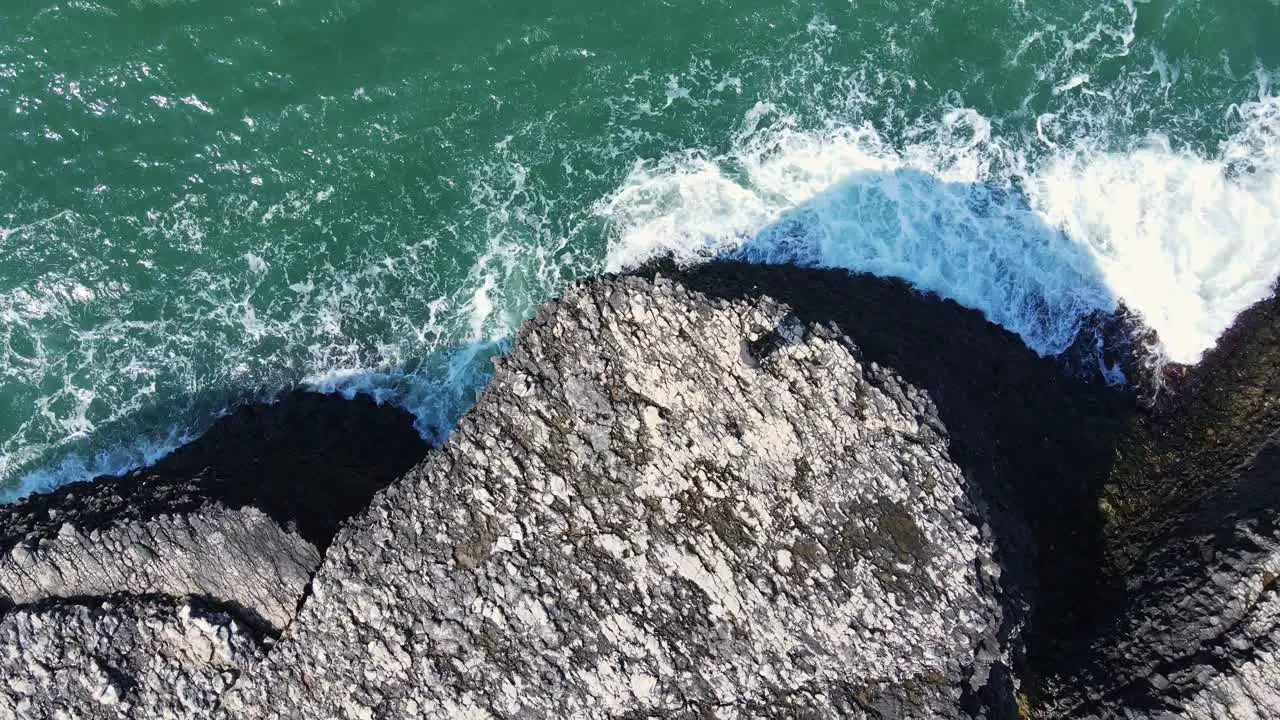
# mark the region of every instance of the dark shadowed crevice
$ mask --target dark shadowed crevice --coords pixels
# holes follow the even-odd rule
[[[332,395],[298,391],[283,395],[274,402],[243,405],[216,422],[204,435],[153,465],[118,477],[104,477],[31,496],[5,509],[0,518],[0,547],[43,527],[56,534],[63,518],[72,518],[84,533],[118,522],[192,511],[212,501],[236,508],[253,506],[324,551],[343,521],[366,508],[373,494],[406,472],[424,457],[430,446],[413,429],[413,418],[407,411],[360,396],[349,400]]]
[[[180,478],[201,472],[211,473],[211,491],[230,506],[256,506],[285,527],[296,527],[299,534],[323,551],[343,521],[366,508],[373,494],[408,471],[424,457],[430,446],[413,429],[413,416],[402,409],[377,403],[363,394],[350,399],[310,392],[293,392],[270,404],[246,405],[220,420],[197,441],[179,449],[146,472]]]
[[[121,592],[104,595],[52,597],[35,602],[9,605],[0,616],[12,612],[42,613],[75,606],[91,609],[108,609],[113,606],[138,606],[146,604],[156,604],[170,606],[188,605],[205,613],[219,613],[238,622],[259,638],[277,638],[279,634],[272,625],[252,609],[235,602],[198,595],[175,596],[153,593],[131,593]]]

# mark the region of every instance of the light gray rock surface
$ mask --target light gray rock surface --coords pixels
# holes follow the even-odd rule
[[[86,604],[60,602],[13,610],[0,618],[0,718],[28,720],[63,718],[208,718],[219,695],[234,682],[241,671],[263,659],[262,638],[228,614],[199,603],[134,597],[118,602],[101,600]]]
[[[366,398],[352,400],[296,390],[278,394],[266,401],[239,406],[213,424],[201,437],[149,467],[126,475],[64,486],[0,508],[0,609],[58,598],[83,598],[124,594],[193,595],[223,604],[259,629],[275,635],[292,620],[322,553],[343,521],[366,507],[372,494],[418,463],[429,447],[413,429],[410,413]]]
[[[1171,679],[1171,683],[1191,688],[1190,696],[1180,703],[1185,717],[1218,720],[1266,720],[1280,717],[1280,602],[1272,591],[1249,613],[1250,617],[1238,630],[1231,633],[1228,652],[1215,654],[1216,666],[1207,662]]]
[[[336,463],[315,457],[283,485],[269,480],[291,472],[289,455],[256,448],[222,477],[199,471],[254,431],[225,431],[218,442],[165,472],[64,488],[0,512],[0,718],[483,718],[1010,717],[1019,673],[1036,667],[1022,653],[1026,558],[1038,551],[1038,569],[1081,549],[1063,532],[1036,547],[1016,524],[1020,510],[999,488],[1045,480],[1026,459],[1042,433],[981,402],[991,380],[1007,381],[1008,366],[979,358],[977,375],[953,353],[932,362],[887,352],[885,322],[866,332],[856,316],[841,324],[897,368],[914,367],[914,383],[871,361],[832,325],[806,324],[793,309],[761,296],[754,285],[704,295],[670,279],[593,279],[540,310],[497,364],[495,379],[447,442],[332,535],[371,492],[362,461],[342,466],[333,482],[315,482],[313,472]],[[1219,491],[1178,514],[1130,576],[1129,601],[1093,644],[1089,665],[1037,675],[1035,718],[1280,718],[1280,437],[1274,437],[1239,467],[1224,469]],[[940,398],[956,436],[950,436],[924,386]],[[341,503],[305,492],[346,488]],[[273,424],[286,432],[312,405]],[[991,498],[982,498],[974,483],[985,471]],[[904,348],[928,346],[925,326]],[[359,418],[324,437],[360,430]],[[376,427],[356,441],[369,452]],[[1001,390],[1026,395],[1027,380]]]
[[[254,507],[232,507],[198,495],[200,484],[193,482],[190,490],[170,484],[161,492],[126,498],[113,494],[113,485],[123,481],[113,480],[61,488],[57,502],[41,496],[14,505],[0,514],[0,604],[21,605],[56,598],[98,597],[122,593],[204,597],[236,609],[245,620],[277,633],[293,618],[311,575],[321,560],[317,548]]]
[[[1172,718],[1177,717],[1239,720],[1280,717],[1280,596],[1277,592],[1280,575],[1280,437],[1273,437],[1256,455],[1230,473],[1224,489],[1188,511],[1184,520],[1154,545],[1156,549],[1130,583],[1130,605],[1111,630],[1096,643],[1094,662],[1069,686],[1055,712],[1072,717]]]
[[[979,499],[947,452],[947,436],[929,399],[888,370],[860,361],[856,346],[826,327],[805,326],[772,301],[715,301],[665,281],[623,277],[580,285],[539,311],[498,366],[494,380],[442,449],[375,498],[369,510],[341,531],[326,555],[303,610],[265,661],[223,697],[222,712],[232,717],[360,718],[721,717],[958,717],[976,713],[1017,638]]]

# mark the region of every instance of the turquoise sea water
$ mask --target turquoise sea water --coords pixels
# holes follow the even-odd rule
[[[1193,363],[1242,308],[1268,294],[1280,267],[1280,9],[1275,0],[956,0],[786,1],[640,0],[631,3],[359,0],[48,2],[10,1],[0,8],[0,488],[4,497],[144,462],[199,431],[230,403],[298,383],[336,391],[366,390],[414,410],[423,433],[441,434],[483,381],[489,358],[535,306],[573,279],[669,252],[690,263],[721,252],[895,274],[984,311],[1044,354],[1062,349],[1085,313],[1125,300],[1162,334],[1168,359]]]

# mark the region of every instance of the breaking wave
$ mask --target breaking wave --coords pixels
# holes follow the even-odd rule
[[[917,142],[896,148],[870,125],[800,130],[795,119],[764,103],[750,113],[729,152],[716,156],[690,151],[635,165],[624,185],[597,208],[615,224],[606,262],[610,270],[624,270],[664,254],[686,263],[727,255],[765,262],[789,262],[897,277],[985,313],[1044,356],[1065,351],[1090,313],[1112,311],[1121,300],[1158,333],[1165,359],[1195,364],[1242,310],[1271,294],[1280,267],[1280,100],[1266,98],[1232,108],[1242,127],[1211,158],[1173,149],[1167,138],[1155,134],[1120,152],[1053,148],[1035,161],[1016,143],[1000,137],[986,118],[972,110],[951,110]]]
[[[721,9],[713,42],[699,50],[677,36],[647,56],[636,55],[626,22],[492,27],[493,49],[419,47],[416,23],[440,18],[403,16],[405,64],[365,78],[346,77],[340,62],[304,78],[286,106],[271,91],[253,113],[234,89],[250,76],[274,88],[272,44],[241,40],[308,17],[216,14],[200,37],[222,37],[226,65],[165,68],[163,44],[134,53],[106,32],[85,36],[60,32],[73,15],[39,15],[83,77],[15,55],[0,57],[13,129],[31,163],[0,171],[0,224],[0,500],[147,464],[197,435],[232,405],[298,386],[345,394],[365,393],[413,411],[421,434],[439,440],[488,380],[490,362],[534,308],[578,277],[629,268],[662,254],[690,263],[724,255],[891,275],[980,310],[1046,356],[1069,345],[1085,316],[1124,303],[1158,332],[1166,360],[1195,363],[1242,309],[1271,293],[1280,263],[1280,108],[1266,63],[1266,33],[1253,45],[1167,55],[1160,45],[1191,27],[1207,46],[1238,40],[1232,27],[1204,28],[1193,6],[1172,8],[1139,32],[1139,13],[1150,6],[1125,0],[1048,6],[932,0],[928,3],[883,3],[873,23],[860,8],[831,5],[832,16],[798,17],[792,8]],[[141,142],[64,162],[64,140],[103,126]],[[647,24],[651,10],[640,5],[599,12]],[[379,69],[385,60],[376,43],[351,52]],[[984,39],[982,53],[956,47],[957,32]],[[111,181],[121,166],[135,168],[147,182]]]

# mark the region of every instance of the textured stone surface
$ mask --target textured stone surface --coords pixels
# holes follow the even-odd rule
[[[714,261],[694,268],[660,267],[661,272],[706,295],[737,302],[768,295],[786,304],[804,322],[833,325],[855,340],[863,359],[890,368],[931,398],[948,433],[948,454],[982,490],[990,509],[989,518],[1000,539],[1002,565],[1010,581],[1005,588],[1036,588],[1026,596],[1034,608],[1026,632],[1027,658],[1017,669],[1025,677],[1043,677],[1060,665],[1074,663],[1074,649],[1109,605],[1102,538],[1104,517],[1098,510],[1098,495],[1109,478],[1118,436],[1127,430],[1127,419],[1137,409],[1132,399],[1115,388],[1079,381],[1064,371],[1057,359],[1039,358],[1013,334],[986,321],[980,313],[948,300],[917,292],[901,281],[846,272]]]
[[[1186,512],[1183,521],[1156,542],[1156,551],[1134,572],[1129,605],[1111,630],[1095,644],[1095,658],[1067,688],[1057,711],[1076,717],[1120,717],[1265,718],[1280,717],[1280,602],[1276,584],[1280,573],[1280,438],[1272,437],[1257,454],[1237,468],[1223,470],[1230,478],[1223,489]]]
[[[0,508],[0,608],[50,599],[104,596],[120,593],[199,596],[224,604],[261,629],[278,633],[293,617],[321,554],[342,521],[363,509],[374,492],[415,464],[428,448],[413,430],[409,413],[361,398],[354,400],[296,391],[269,403],[241,407],[218,422],[200,438],[150,467],[127,475],[71,485]]]
[[[88,604],[56,603],[14,610],[0,618],[0,718],[46,719],[61,718],[189,718],[208,717],[218,696],[233,684],[241,671],[261,660],[264,648],[259,637],[227,613],[197,603],[133,597],[121,602],[97,601]]]
[[[313,584],[313,595],[266,662],[227,694],[223,709],[244,717],[529,717],[960,716],[1010,650],[999,570],[973,489],[947,454],[945,433],[928,398],[886,369],[859,361],[857,348],[828,328],[803,325],[776,303],[714,301],[669,282],[626,278],[578,286],[528,322],[479,402],[440,451],[376,498],[368,512],[338,536]]]
[[[1163,536],[1182,519],[1188,506],[1218,490],[1233,477],[1232,469],[1258,451],[1272,434],[1280,430],[1280,283],[1274,295],[1243,312],[1195,367],[1167,366],[1163,375],[1164,384],[1153,412],[1139,418],[1119,450],[1106,497],[1114,519],[1108,526],[1110,554],[1123,571],[1130,560],[1147,554],[1153,539]]]
[[[20,604],[0,618],[0,717],[861,717],[894,718],[1010,717],[1016,702],[1038,717],[1275,718],[1280,684],[1280,454],[1270,401],[1258,382],[1216,383],[1248,375],[1248,351],[1190,380],[1193,434],[1159,413],[1141,415],[1109,390],[1076,383],[969,310],[912,292],[900,283],[829,272],[715,263],[668,279],[604,278],[574,288],[528,322],[488,388],[445,446],[362,507],[420,448],[408,442],[380,454],[378,442],[407,428],[358,411],[348,416],[307,394],[264,426],[255,408],[149,472],[43,495],[0,511],[0,595]],[[1102,531],[1137,512],[1117,504],[1131,488],[1168,488],[1169,498],[1132,537],[1155,538],[1133,547],[1116,597],[1103,574]],[[1121,435],[1136,417],[1144,453],[1173,460],[1105,492]],[[1257,427],[1215,433],[1213,419],[1241,408]],[[307,596],[307,581],[320,553],[327,553]],[[1039,650],[1022,655],[1024,636]]]
[[[1240,640],[1248,638],[1257,644],[1250,656],[1238,658],[1229,671],[1206,678],[1193,696],[1187,699],[1183,706],[1186,717],[1220,720],[1264,720],[1280,717],[1280,653],[1277,649],[1277,642],[1280,638],[1277,602],[1272,598],[1267,604],[1266,637],[1248,637],[1253,633],[1241,635]]]
[[[0,515],[0,533],[5,539],[0,556],[0,599],[9,605],[34,603],[50,598],[90,597],[124,593],[206,597],[235,608],[248,620],[276,632],[289,623],[320,556],[316,548],[253,507],[230,508],[213,501],[178,515],[165,513],[143,517],[122,506],[118,517],[113,517],[108,485],[83,485],[51,515],[47,509],[37,512],[21,503]]]

